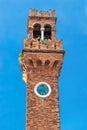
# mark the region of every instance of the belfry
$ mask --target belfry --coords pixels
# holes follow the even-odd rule
[[[26,130],[60,130],[60,119],[59,100],[59,96],[58,81],[63,62],[64,55],[65,51],[62,48],[62,40],[57,40],[56,37],[56,23],[57,19],[55,15],[55,11],[54,10],[46,11],[38,11],[31,9],[30,10],[30,14],[28,18],[28,23],[27,28],[28,38],[24,38],[24,47],[22,50],[20,57],[21,68],[23,75],[23,80],[25,81],[26,85],[27,92],[26,111]]]

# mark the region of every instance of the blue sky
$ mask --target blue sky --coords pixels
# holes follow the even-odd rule
[[[26,32],[27,28],[27,21],[29,13],[29,8],[34,8],[38,10],[44,10],[55,9],[56,11],[56,15],[58,19],[56,29],[57,27],[57,38],[59,39],[63,39],[63,47],[66,52],[64,59],[64,62],[59,81],[60,103],[61,126],[61,130],[86,130],[87,128],[87,1],[85,0],[65,0],[61,1],[55,0],[43,0],[45,1],[37,0],[29,0],[23,1],[11,0],[5,1],[7,0],[0,0],[0,130],[25,130],[25,125],[26,115],[25,117],[26,109],[26,86],[24,82],[22,80],[22,75],[20,69],[20,65],[18,61],[18,56],[24,44],[23,41],[24,37],[28,37]]]

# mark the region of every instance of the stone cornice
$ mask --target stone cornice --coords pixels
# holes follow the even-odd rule
[[[64,55],[65,53],[65,51],[63,50],[54,50],[42,49],[29,49],[27,48],[25,49],[26,48],[22,49],[22,53],[26,52],[24,53],[28,52],[33,53],[59,53]]]

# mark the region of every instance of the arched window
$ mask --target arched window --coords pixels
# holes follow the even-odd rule
[[[33,63],[33,61],[31,60],[29,60],[29,64],[30,66],[34,66]]]
[[[58,61],[57,59],[55,62],[54,60],[53,68],[56,68],[59,62]]]
[[[41,33],[40,28],[41,30],[41,25],[39,24],[35,24],[33,27],[33,38],[36,38],[41,37]]]
[[[49,66],[50,62],[51,61],[47,60],[46,59],[45,64],[46,67]]]
[[[44,32],[44,38],[47,39],[51,39],[51,26],[48,24],[47,23],[44,27],[45,31]]]

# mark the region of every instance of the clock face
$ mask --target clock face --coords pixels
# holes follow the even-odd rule
[[[42,82],[38,83],[35,87],[35,91],[36,95],[38,95],[40,97],[45,97],[49,96],[51,92],[51,88],[48,84],[44,82]]]
[[[37,92],[41,95],[45,95],[49,92],[49,88],[48,87],[46,84],[40,84],[37,88]]]

